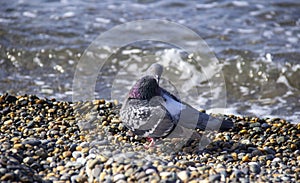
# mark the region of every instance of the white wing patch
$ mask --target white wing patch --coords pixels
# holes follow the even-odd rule
[[[181,112],[184,108],[185,110],[185,105],[184,105],[177,101],[173,99],[173,98],[166,94],[163,94],[163,98],[167,101],[166,102],[165,106],[166,108],[172,116],[175,116],[180,115]]]

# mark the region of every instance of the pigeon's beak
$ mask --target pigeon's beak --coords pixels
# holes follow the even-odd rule
[[[159,75],[155,75],[155,78],[158,84],[159,84],[160,76]]]

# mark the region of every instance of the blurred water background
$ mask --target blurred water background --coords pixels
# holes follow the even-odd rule
[[[40,97],[55,98],[62,100],[72,100],[72,84],[75,70],[81,56],[96,37],[113,27],[130,21],[148,19],[162,19],[172,21],[184,25],[198,33],[206,42],[215,54],[220,62],[226,85],[227,108],[225,113],[263,117],[281,117],[296,123],[300,122],[300,2],[291,0],[283,1],[274,0],[266,1],[253,0],[249,1],[232,1],[228,0],[216,1],[179,1],[133,0],[124,2],[120,1],[68,0],[16,0],[16,1],[0,1],[0,93],[25,94],[35,94]],[[189,72],[193,73],[202,72],[195,67],[187,67],[185,56],[171,46],[158,43],[132,45],[122,49],[119,56],[114,61],[114,65],[121,65],[124,60],[130,61],[139,60],[139,53],[149,50],[163,59],[163,63],[170,62],[176,63],[181,62],[176,68],[170,67],[167,73],[179,72],[189,78]],[[99,74],[95,91],[95,98],[110,98],[116,73],[113,68],[104,68],[104,72]],[[209,93],[205,92],[192,93],[184,90],[191,98],[186,101],[199,108],[209,109]],[[117,83],[132,84],[131,78],[124,73],[122,77],[117,77]],[[113,92],[123,96],[128,88],[116,87]],[[126,68],[128,72],[141,71],[147,68],[134,66]],[[209,82],[194,83],[195,87],[209,87]],[[187,38],[180,38],[183,42]]]

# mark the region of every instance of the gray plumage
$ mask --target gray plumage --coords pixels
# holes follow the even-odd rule
[[[155,138],[166,137],[176,128],[177,130],[181,128],[191,129],[195,129],[197,128],[203,130],[207,129],[210,130],[227,130],[233,127],[233,122],[228,120],[220,120],[205,113],[200,112],[191,106],[181,101],[169,92],[159,86],[159,80],[163,71],[163,67],[158,64],[153,64],[147,71],[145,76],[138,80],[134,86],[131,89],[120,110],[120,116],[124,124],[135,134],[139,136]]]

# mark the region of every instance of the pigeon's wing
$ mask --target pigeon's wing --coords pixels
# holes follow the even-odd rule
[[[148,100],[128,99],[123,105],[120,112],[120,116],[125,125],[134,133],[137,135],[147,137],[164,137],[168,135],[172,131],[175,126],[171,115],[165,109],[162,103],[163,98],[159,97],[155,97],[149,101]]]
[[[180,100],[175,96],[163,88],[162,91],[165,95],[169,96],[170,99],[174,101],[173,103],[181,104],[180,105],[180,107],[176,109],[175,110],[178,116],[177,125],[190,129],[197,129],[206,130],[204,129],[211,130],[220,130],[222,131],[231,129],[234,125],[232,121],[225,119],[219,119],[211,116],[205,113],[201,112],[194,108],[190,105]],[[174,107],[173,110],[170,110],[171,112],[174,111]]]

